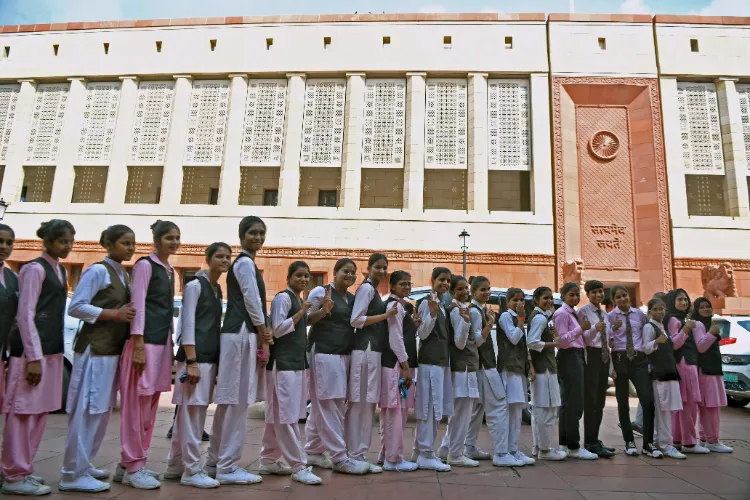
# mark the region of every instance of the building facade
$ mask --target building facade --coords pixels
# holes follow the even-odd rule
[[[78,243],[66,263],[74,280],[86,266],[101,259],[98,237],[105,226],[120,222],[135,228],[140,256],[150,250],[150,224],[157,219],[171,219],[182,228],[183,249],[174,260],[179,286],[201,268],[203,248],[215,240],[236,244],[238,219],[253,213],[268,224],[267,244],[257,260],[271,291],[283,289],[288,263],[301,258],[309,262],[316,285],[330,280],[335,259],[353,256],[364,274],[369,253],[382,250],[391,258],[390,269],[409,268],[416,285],[428,284],[431,267],[440,264],[461,271],[461,230],[469,232],[467,273],[488,275],[495,286],[560,286],[563,281],[593,279],[627,285],[640,300],[677,285],[696,296],[702,294],[704,267],[730,263],[739,295],[750,296],[750,218],[747,165],[750,152],[750,19],[682,16],[519,14],[375,15],[238,17],[10,26],[0,29],[0,147],[1,195],[10,206],[4,220],[17,231],[14,265],[34,257],[40,246],[33,234],[41,221],[65,217],[76,226]]]

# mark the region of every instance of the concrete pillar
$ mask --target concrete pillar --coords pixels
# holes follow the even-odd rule
[[[426,99],[426,72],[412,72],[407,74],[406,119],[406,129],[404,179],[404,211],[423,212],[424,166],[424,150]]]
[[[61,135],[61,143],[57,161],[51,195],[51,203],[56,204],[69,204],[71,201],[75,176],[74,166],[77,158],[77,154],[86,99],[86,79],[81,77],[73,77],[68,79],[71,82]]]
[[[225,148],[221,176],[218,204],[227,208],[238,204],[241,175],[240,164],[248,84],[248,74],[229,74],[231,90],[226,128]]]
[[[750,202],[748,195],[747,183],[748,167],[746,158],[745,141],[738,93],[736,87],[737,78],[730,78],[722,77],[715,81],[717,92],[725,166],[725,199],[727,206],[727,215],[734,217],[750,217]]]
[[[530,130],[532,167],[531,206],[533,213],[538,216],[548,217],[551,223],[553,219],[553,210],[554,188],[552,182],[553,177],[552,170],[550,108],[550,94],[549,77],[547,73],[536,73],[530,75]]]
[[[29,136],[37,84],[34,79],[22,79],[19,93],[16,103],[15,117],[12,127],[9,145],[5,160],[5,168],[0,196],[3,200],[9,203],[18,202],[22,188],[24,174],[23,165],[29,140]]]
[[[111,207],[122,205],[125,200],[128,176],[128,162],[131,144],[131,137],[136,108],[138,89],[138,78],[134,76],[124,76],[119,78],[122,82],[117,120],[115,131],[115,136],[107,178],[104,204]]]
[[[366,75],[362,73],[347,73],[347,85],[345,111],[345,125],[343,143],[343,157],[341,177],[341,190],[339,206],[347,210],[358,210],[360,206],[360,195],[364,114],[366,83]]]
[[[684,163],[682,150],[680,128],[677,83],[676,77],[664,76],[659,78],[662,109],[666,167],[668,182],[670,213],[671,220],[688,220],[688,209],[686,191]]]
[[[303,116],[305,103],[306,77],[304,73],[287,73],[288,83],[288,97],[284,130],[284,141],[279,183],[279,206],[290,208],[298,206],[300,179],[300,156],[302,139]]]
[[[467,193],[467,209],[475,212],[488,213],[488,100],[488,73],[468,73],[468,158]]]
[[[179,205],[181,200],[183,174],[183,159],[185,147],[190,109],[190,102],[192,90],[192,75],[174,75],[175,84],[172,116],[164,168],[160,204],[165,205]]]

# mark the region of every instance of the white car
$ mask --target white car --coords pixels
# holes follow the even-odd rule
[[[722,368],[725,388],[727,393],[728,405],[734,407],[743,407],[750,403],[750,316],[715,316],[714,320],[721,330],[720,350],[722,355]]]

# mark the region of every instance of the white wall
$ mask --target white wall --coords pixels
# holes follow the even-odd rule
[[[712,25],[681,25],[656,24],[655,29],[661,75],[703,76],[712,77],[725,76],[734,76],[745,77],[750,76],[750,26],[745,27]],[[699,52],[691,52],[690,39],[697,39]]]

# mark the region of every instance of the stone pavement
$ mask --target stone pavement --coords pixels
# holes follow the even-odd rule
[[[54,490],[50,498],[180,499],[203,498],[278,500],[402,500],[432,500],[438,498],[456,500],[509,499],[575,500],[706,500],[711,499],[750,500],[750,408],[737,409],[725,408],[722,412],[722,440],[736,449],[731,455],[690,456],[684,461],[627,457],[622,450],[614,397],[609,396],[602,436],[604,442],[619,447],[614,459],[591,462],[575,461],[537,463],[533,466],[514,469],[493,468],[489,462],[483,462],[479,468],[459,469],[439,474],[429,471],[406,473],[387,473],[357,477],[316,470],[325,482],[320,486],[307,486],[292,482],[288,477],[265,477],[262,484],[255,486],[223,486],[215,490],[199,490],[164,481],[160,490],[145,492],[113,483],[111,491],[100,494],[61,493],[57,491],[68,417],[62,414],[50,415],[35,463],[35,473],[44,477]],[[170,442],[164,437],[172,421],[171,394],[163,394],[148,464],[151,469],[163,472]],[[264,425],[260,407],[251,408],[241,465],[257,470]],[[115,411],[99,455],[94,461],[95,466],[114,469],[119,459],[119,411]],[[531,428],[525,425],[522,430],[521,449],[530,455]],[[415,422],[409,421],[405,439],[406,448],[410,453]],[[486,450],[491,449],[489,434],[484,426],[479,443]],[[374,424],[372,450],[376,450],[379,443],[377,428]],[[637,403],[631,399],[633,414]],[[206,427],[210,430],[211,415]],[[441,423],[441,437],[445,426]],[[370,459],[377,459],[374,451]]]

